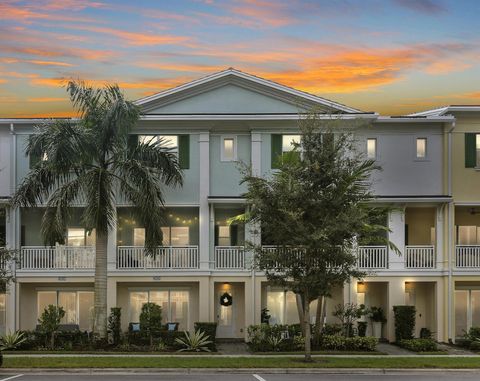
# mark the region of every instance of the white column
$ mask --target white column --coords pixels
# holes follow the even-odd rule
[[[435,243],[436,259],[437,269],[441,270],[441,269],[445,268],[444,249],[444,205],[436,207],[435,233]]]
[[[405,211],[403,207],[401,210],[395,210],[390,213],[388,222],[390,231],[389,236],[389,240],[401,251],[401,256],[393,250],[389,249],[389,269],[394,270],[400,270],[404,269],[405,241]]]
[[[387,320],[387,336],[386,338],[390,341],[395,341],[395,321],[394,317],[393,306],[400,305],[405,305],[405,283],[402,277],[392,277],[388,284],[388,307],[386,312]]]
[[[199,234],[200,268],[203,269],[209,269],[210,265],[210,238],[209,229],[210,225],[209,216],[209,207],[208,200],[210,184],[209,142],[209,132],[200,133],[199,138],[199,155],[200,171],[199,178],[200,176],[199,187]]]
[[[114,223],[108,233],[107,257],[107,271],[114,271],[116,268],[116,263],[117,241],[117,225],[118,221],[117,214],[117,210],[115,207],[114,216]]]
[[[262,171],[261,164],[261,152],[262,138],[262,134],[260,133],[252,133],[251,136],[251,163],[253,175],[258,176],[260,176]]]
[[[18,311],[20,306],[17,302],[17,290],[18,288],[17,283],[12,282],[8,287],[6,294],[6,332],[13,332],[18,328],[17,319],[19,315]],[[20,212],[18,208],[14,210],[7,209],[6,224],[6,248],[20,250]],[[14,274],[16,270],[16,264],[12,262],[11,267]]]
[[[210,211],[209,218],[209,253],[212,253],[212,255],[208,257],[213,261],[215,260],[214,249],[215,251],[215,208],[213,202],[209,207]],[[212,261],[212,266],[214,266],[213,262]]]

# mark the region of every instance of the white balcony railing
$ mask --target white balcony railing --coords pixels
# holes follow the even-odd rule
[[[154,253],[151,256],[146,254],[144,247],[140,246],[119,246],[117,250],[117,269],[195,269],[199,267],[199,263],[198,246],[165,246],[156,248]]]
[[[458,268],[480,268],[480,245],[457,245],[455,253],[455,266]]]
[[[436,267],[436,263],[435,248],[433,245],[413,245],[405,247],[405,268],[412,269],[432,269]]]
[[[215,246],[215,269],[245,269],[245,251],[243,246]]]
[[[357,264],[360,269],[388,269],[388,251],[386,246],[359,246],[357,254]]]
[[[88,246],[57,246],[53,247],[37,246],[25,246],[21,248],[19,266],[19,271],[26,270],[47,270],[51,269],[56,270],[81,270],[94,269],[95,265],[95,248]]]

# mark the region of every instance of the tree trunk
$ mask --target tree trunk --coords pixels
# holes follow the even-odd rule
[[[304,315],[303,311],[304,309],[301,295],[299,294],[295,294],[296,296],[296,303],[297,309],[299,316],[300,327],[302,332],[302,334],[305,338],[305,332]]]
[[[106,234],[97,232],[96,239],[95,275],[94,294],[94,309],[95,313],[94,326],[94,333],[97,334],[100,339],[107,339],[107,251],[108,235]]]
[[[305,297],[303,312],[304,319],[305,335],[305,362],[312,362],[311,349],[311,327],[309,319],[310,315],[310,309],[308,301],[308,298]]]
[[[53,330],[51,333],[50,340],[50,344],[51,350],[54,350],[55,348],[54,341],[55,343],[55,333]]]
[[[319,296],[317,300],[317,305],[315,321],[315,327],[313,335],[315,344],[318,345],[321,331],[323,325],[323,321],[322,316],[323,318],[324,301],[325,297],[321,296]]]

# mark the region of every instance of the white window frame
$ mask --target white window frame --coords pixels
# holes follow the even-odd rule
[[[221,135],[220,140],[221,160],[223,162],[231,162],[238,161],[237,152],[237,136],[235,135]],[[233,158],[231,159],[226,157],[225,152],[224,140],[233,140]]]
[[[372,160],[377,160],[378,156],[378,139],[375,137],[370,137],[366,139],[366,151],[367,159]],[[374,153],[373,157],[369,155],[369,141],[374,141],[375,147]]]
[[[185,331],[189,331],[190,327],[191,311],[192,297],[192,293],[190,288],[181,288],[159,287],[153,288],[128,288],[128,314],[130,315],[130,307],[131,309],[130,300],[130,292],[147,292],[147,302],[150,302],[150,292],[161,291],[168,291],[168,310],[166,315],[167,317],[167,322],[172,322],[171,317],[172,317],[171,308],[171,292],[186,291],[188,292],[188,306],[187,323],[187,327],[183,327]],[[128,316],[129,321],[132,316]],[[164,313],[163,308],[162,310],[162,316]]]
[[[416,136],[414,142],[414,156],[416,161],[427,161],[428,159],[429,152],[428,145],[428,138],[424,136]],[[425,156],[418,156],[418,141],[420,140],[424,140],[425,142]]]

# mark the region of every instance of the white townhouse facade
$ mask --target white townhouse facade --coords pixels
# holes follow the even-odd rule
[[[164,136],[177,151],[184,174],[184,187],[165,190],[168,221],[163,228],[164,241],[155,258],[144,256],[144,229],[135,220],[127,203],[117,199],[117,225],[109,234],[108,259],[108,307],[122,307],[122,329],[138,319],[142,304],[151,301],[161,305],[165,321],[180,322],[180,329],[192,330],[195,321],[218,321],[218,338],[244,338],[248,325],[261,323],[261,309],[269,308],[272,323],[290,324],[298,321],[294,296],[291,292],[270,286],[262,273],[251,269],[249,252],[244,249],[245,241],[267,244],[247,226],[227,224],[228,219],[245,211],[244,185],[240,185],[239,161],[249,165],[257,175],[268,176],[275,170],[272,158],[292,148],[291,142],[300,139],[297,123],[300,113],[313,108],[325,113],[325,118],[366,119],[372,126],[358,128],[355,133],[361,148],[383,168],[372,179],[376,202],[397,206],[386,222],[391,230],[389,238],[401,250],[401,256],[384,246],[362,246],[358,248],[358,266],[369,272],[363,282],[354,281],[337,290],[327,302],[327,323],[336,321],[331,313],[336,304],[351,302],[384,308],[388,315],[382,337],[394,340],[393,305],[414,304],[417,309],[417,336],[422,328],[428,328],[439,341],[453,340],[469,327],[480,324],[480,225],[480,196],[464,190],[459,173],[475,178],[480,186],[480,175],[473,166],[465,168],[466,152],[462,138],[468,135],[468,156],[480,146],[480,119],[472,107],[458,113],[451,111],[393,117],[364,112],[233,69],[228,69],[137,101],[144,114],[132,134],[139,139]],[[60,304],[66,309],[65,323],[77,324],[82,331],[91,329],[95,254],[94,239],[80,226],[80,205],[66,233],[66,245],[45,248],[39,232],[43,208],[10,209],[7,202],[35,159],[25,155],[25,145],[39,119],[0,119],[0,239],[20,252],[20,261],[15,265],[16,281],[0,298],[0,330],[34,329],[44,307],[49,304]],[[220,299],[226,292],[233,298],[230,306],[221,305]],[[470,133],[479,132],[479,143],[472,145]],[[465,117],[469,123],[457,133],[458,126]]]

